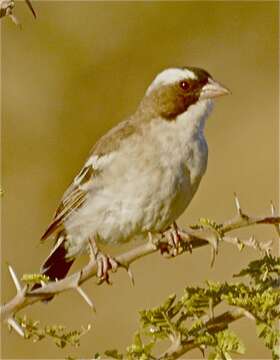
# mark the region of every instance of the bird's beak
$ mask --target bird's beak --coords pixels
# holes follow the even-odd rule
[[[215,98],[220,96],[227,95],[231,93],[228,89],[217,82],[210,78],[209,77],[208,83],[205,85],[203,87],[200,94],[200,98],[198,98],[202,100],[204,99],[208,99]]]

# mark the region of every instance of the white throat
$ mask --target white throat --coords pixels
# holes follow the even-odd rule
[[[198,133],[202,133],[204,129],[206,119],[210,114],[213,108],[214,102],[210,99],[205,100],[201,100],[194,104],[188,107],[187,111],[177,116],[176,122],[182,129],[187,130],[189,134]]]

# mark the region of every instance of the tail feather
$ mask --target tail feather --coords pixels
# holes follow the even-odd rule
[[[51,281],[59,280],[64,278],[67,274],[70,268],[74,261],[74,259],[67,259],[67,252],[65,248],[65,238],[60,238],[51,253],[43,264],[41,268],[41,273],[49,277]],[[32,289],[33,290],[42,286],[39,284],[35,284]],[[53,296],[47,299],[48,300],[52,300]]]
[[[65,240],[64,240],[58,244],[57,245],[46,260],[42,266],[41,271],[41,273],[47,276],[52,280],[59,280],[64,278],[67,274],[74,260],[70,260],[66,258],[67,253],[65,247]]]

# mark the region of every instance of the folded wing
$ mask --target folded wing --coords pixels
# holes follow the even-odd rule
[[[55,213],[52,221],[45,232],[41,238],[41,240],[45,240],[50,236],[62,230],[65,220],[75,211],[81,207],[84,203],[86,198],[87,192],[86,187],[82,185],[84,185],[88,182],[92,181],[93,178],[97,173],[91,164],[85,166],[72,183],[65,193]]]

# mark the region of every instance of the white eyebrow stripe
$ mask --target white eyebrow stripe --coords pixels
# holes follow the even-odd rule
[[[156,88],[160,86],[165,85],[171,84],[186,79],[197,79],[196,74],[193,72],[187,69],[171,68],[165,70],[158,74],[149,87],[146,92],[146,94],[148,94]]]

